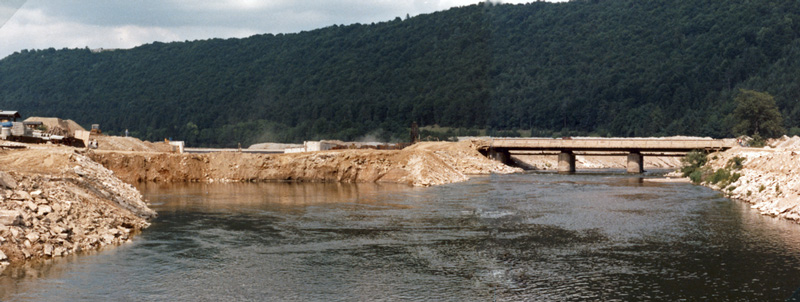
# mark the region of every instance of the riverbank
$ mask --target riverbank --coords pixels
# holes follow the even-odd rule
[[[147,182],[231,182],[254,181],[311,181],[334,182],[386,182],[406,184],[417,186],[431,186],[466,181],[469,174],[512,173],[523,171],[485,158],[473,148],[470,142],[453,143],[421,143],[402,150],[339,150],[286,154],[255,154],[232,152],[224,152],[205,154],[187,154],[143,152],[97,151],[88,153],[91,158],[114,172],[116,176],[128,183]]]
[[[0,266],[31,259],[63,256],[78,252],[126,242],[132,235],[149,226],[147,220],[156,216],[155,212],[147,207],[138,190],[116,178],[111,171],[103,167],[73,148],[52,146],[37,147],[0,151]]]
[[[741,161],[741,168],[730,171],[738,175],[735,180],[729,183],[715,184],[708,182],[702,184],[720,191],[728,197],[741,200],[750,203],[752,208],[759,210],[762,214],[789,219],[800,223],[800,170],[800,138],[793,138],[798,144],[784,143],[791,139],[787,138],[772,143],[777,148],[734,148],[727,151],[709,155],[709,162],[705,165],[714,171],[724,168],[734,161]]]
[[[482,157],[470,142],[450,143],[421,143],[405,150],[344,150],[289,154],[252,154],[233,152],[202,154],[180,154],[161,151],[157,144],[142,142],[132,138],[102,137],[100,150],[83,150],[60,146],[16,144],[12,150],[0,150],[0,266],[29,259],[64,256],[77,252],[125,242],[149,224],[147,220],[156,216],[155,212],[147,207],[140,194],[131,184],[141,182],[215,182],[274,181],[374,182],[387,182],[423,186],[439,185],[469,180],[470,174],[513,173],[522,171]]]

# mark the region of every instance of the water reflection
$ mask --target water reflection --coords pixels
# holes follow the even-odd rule
[[[727,200],[714,191],[692,185],[641,182],[641,177],[612,172],[571,175],[547,174],[496,175],[479,177],[465,183],[429,188],[418,188],[380,184],[299,183],[150,185],[140,188],[161,215],[134,243],[86,257],[80,256],[2,272],[0,300],[258,300],[305,301],[400,300],[441,301],[728,300],[784,300],[800,285],[800,228],[796,224],[759,215],[744,204]]]
[[[389,204],[393,202],[391,193],[412,191],[416,189],[405,185],[393,184],[366,184],[326,183],[269,182],[265,183],[216,183],[212,184],[200,183],[176,184],[146,184],[140,185],[139,189],[159,211],[202,211],[213,210],[246,211],[258,209],[282,207],[287,209],[314,205],[349,203],[362,203]]]

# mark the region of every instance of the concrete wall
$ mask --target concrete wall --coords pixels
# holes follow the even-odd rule
[[[336,144],[320,141],[304,141],[303,147],[293,148],[289,148],[285,149],[284,153],[293,153],[310,152],[330,150],[337,145]]]
[[[172,147],[173,145],[173,151],[177,151],[179,153],[184,153],[184,148],[185,146],[184,141],[170,141],[169,143]]]

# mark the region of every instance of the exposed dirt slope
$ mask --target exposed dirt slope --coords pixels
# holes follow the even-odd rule
[[[205,181],[258,181],[281,180],[310,181],[365,182],[387,182],[406,183],[417,186],[437,185],[466,180],[466,176],[447,165],[430,152],[411,152],[360,150],[342,150],[292,154],[253,154],[229,152],[198,154],[138,153],[96,152],[90,155],[94,160],[114,171],[118,177],[130,183],[146,181],[163,182]]]
[[[273,180],[404,183],[416,186],[432,186],[468,180],[467,174],[510,173],[520,171],[485,158],[467,144],[442,143],[438,144],[426,144],[402,150],[342,150],[287,154],[252,154],[233,152],[225,152],[206,154],[184,154],[94,151],[90,156],[96,161],[115,172],[118,177],[130,183],[146,181],[165,182],[204,181],[266,181]]]
[[[471,175],[488,174],[492,173],[503,174],[522,172],[522,169],[508,166],[493,160],[488,159],[477,151],[475,142],[471,141],[462,141],[457,143],[447,142],[424,142],[413,145],[405,149],[410,151],[417,150],[431,151],[438,157],[453,168],[464,174]]]
[[[89,138],[98,141],[98,150],[105,150],[128,151],[157,152],[169,152],[173,149],[170,145],[164,142],[158,142],[154,143],[147,141],[142,141],[137,138],[133,137],[110,136],[104,135],[93,135]]]
[[[64,147],[43,148],[0,152],[0,260],[5,263],[31,258],[61,256],[82,250],[97,248],[101,246],[123,242],[129,239],[130,234],[148,226],[147,219],[157,215],[142,202],[142,195],[134,188],[118,179],[108,170],[73,149]]]

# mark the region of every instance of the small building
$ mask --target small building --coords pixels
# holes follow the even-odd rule
[[[25,127],[36,130],[42,126],[43,126],[43,122],[39,121],[24,121],[23,123]]]
[[[21,118],[21,115],[17,112],[19,111],[0,111],[0,122],[16,122],[16,118]]]

